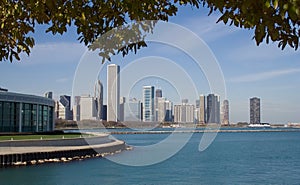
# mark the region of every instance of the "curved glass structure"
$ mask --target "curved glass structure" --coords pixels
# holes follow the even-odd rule
[[[36,132],[53,131],[54,127],[54,107],[55,103],[53,99],[38,96],[30,95],[8,92],[0,92],[0,132]]]

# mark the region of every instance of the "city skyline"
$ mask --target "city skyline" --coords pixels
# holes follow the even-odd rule
[[[283,52],[273,42],[268,45],[262,44],[257,47],[252,39],[253,31],[243,30],[237,28],[214,23],[217,21],[218,15],[207,16],[207,11],[197,11],[187,7],[181,7],[177,16],[170,18],[170,22],[174,22],[191,30],[201,37],[208,45],[216,56],[224,74],[227,91],[227,97],[231,102],[230,106],[231,110],[230,119],[234,122],[244,120],[249,121],[249,97],[258,96],[264,99],[262,122],[284,123],[291,122],[300,122],[299,112],[300,108],[300,99],[297,97],[300,91],[299,78],[300,69],[299,60],[299,52],[287,47]],[[8,62],[3,62],[1,68],[1,78],[6,80],[1,82],[0,86],[16,92],[21,92],[40,95],[48,91],[53,91],[55,98],[63,94],[72,94],[72,81],[78,63],[86,50],[87,48],[77,42],[76,30],[70,28],[69,32],[62,36],[56,36],[44,33],[45,27],[38,25],[35,35],[36,37],[36,45],[33,49],[30,57],[21,56],[21,62],[12,64]],[[180,64],[185,65],[186,61],[184,57],[178,56],[173,52],[169,52],[168,48],[162,49],[156,46],[148,45],[150,46],[139,51],[137,55],[133,54],[120,60],[121,66],[131,62],[134,56],[138,57],[150,55],[154,55],[161,52],[161,56],[170,58]],[[200,91],[202,86],[204,87],[201,93],[206,94],[210,93],[209,88],[204,80],[199,86]],[[99,56],[93,61],[100,62]],[[156,85],[154,80],[152,85]],[[191,74],[195,73],[191,70]],[[174,97],[166,97],[170,99]]]

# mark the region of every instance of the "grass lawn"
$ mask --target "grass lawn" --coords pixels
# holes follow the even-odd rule
[[[49,139],[59,139],[66,138],[64,139],[70,138],[74,138],[87,137],[91,135],[85,134],[59,134],[57,135],[16,135],[0,136],[0,141],[13,140],[32,140]]]

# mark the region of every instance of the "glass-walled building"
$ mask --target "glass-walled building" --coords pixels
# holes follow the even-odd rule
[[[143,121],[146,122],[150,122],[155,120],[154,113],[155,109],[154,104],[154,86],[143,86]]]
[[[10,92],[0,91],[0,132],[36,132],[53,131],[54,127],[54,107],[55,103],[53,99],[38,96],[15,93]]]

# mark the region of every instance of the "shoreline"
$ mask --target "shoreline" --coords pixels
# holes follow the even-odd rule
[[[245,133],[264,132],[300,132],[300,129],[247,129],[241,130],[243,129],[235,130],[218,130],[213,129],[209,130],[182,130],[164,131],[165,130],[158,131],[113,131],[108,133],[111,134],[125,134],[123,135],[130,134],[169,134],[176,133],[174,134],[187,133]]]

